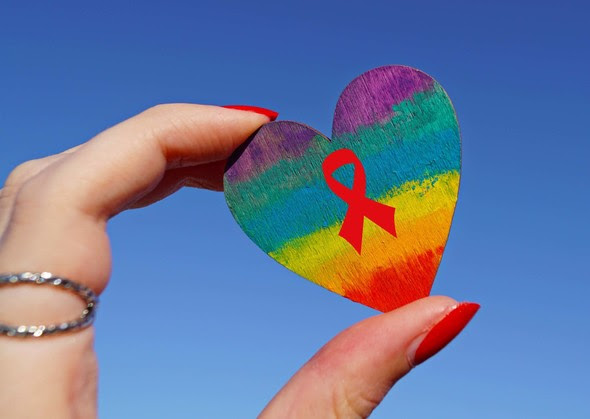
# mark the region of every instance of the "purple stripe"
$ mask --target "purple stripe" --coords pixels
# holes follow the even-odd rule
[[[393,115],[392,106],[412,97],[416,93],[432,88],[434,80],[423,72],[409,67],[399,66],[387,66],[371,70],[354,79],[345,89],[339,98],[334,116],[333,137],[348,132],[354,133],[359,126],[368,126],[390,119]],[[234,163],[226,172],[226,179],[231,182],[243,182],[257,176],[282,160],[299,158],[304,155],[314,136],[321,134],[309,127],[288,121],[277,121],[265,125],[255,136],[253,140],[240,151],[239,161]]]
[[[371,125],[378,121],[389,119],[393,116],[392,106],[412,97],[415,93],[427,90],[432,87],[434,80],[426,74],[413,68],[401,66],[388,66],[374,69],[363,74],[351,82],[341,95],[337,104],[334,119],[333,136],[349,132],[354,133],[358,127]]]
[[[226,172],[226,178],[231,182],[239,182],[248,180],[258,175],[281,160],[296,159],[303,156],[315,136],[320,134],[311,128],[304,125],[288,121],[278,121],[266,124],[259,130],[255,137],[245,148],[239,158]]]

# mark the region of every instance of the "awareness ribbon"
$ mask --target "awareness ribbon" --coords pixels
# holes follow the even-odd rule
[[[361,162],[353,151],[349,149],[340,149],[329,154],[322,163],[322,169],[327,184],[331,191],[349,205],[339,234],[339,235],[350,243],[360,255],[361,253],[364,222],[365,216],[395,237],[396,233],[394,220],[395,208],[375,201],[366,197],[366,176],[364,168]],[[352,189],[348,188],[333,177],[333,173],[339,168],[348,164],[354,164],[354,173]]]

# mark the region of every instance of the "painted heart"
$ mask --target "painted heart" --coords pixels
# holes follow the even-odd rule
[[[459,188],[461,153],[460,134],[455,112],[445,91],[433,78],[418,70],[403,66],[387,66],[368,71],[351,82],[341,94],[336,107],[331,140],[309,127],[295,122],[281,121],[266,124],[230,159],[224,176],[225,196],[232,214],[249,237],[270,256],[294,272],[340,295],[382,311],[388,311],[429,294],[447,241]]]

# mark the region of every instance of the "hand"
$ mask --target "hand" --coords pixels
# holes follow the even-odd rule
[[[270,118],[260,113],[209,106],[179,104],[157,106],[105,131],[86,143],[57,155],[24,163],[12,172],[0,194],[0,272],[48,271],[84,284],[99,294],[107,285],[111,267],[110,248],[105,229],[108,220],[123,210],[149,205],[185,186],[221,190],[225,162],[233,150]],[[343,332],[325,346],[291,379],[262,412],[262,417],[367,417],[391,387],[416,364],[438,351],[464,327],[477,309],[477,305],[461,304],[447,297],[428,297],[389,313],[365,320]],[[0,417],[94,417],[96,413],[97,364],[93,348],[94,329],[90,327],[77,332],[38,339],[0,338]],[[0,287],[0,321],[14,324],[42,324],[70,318],[81,309],[80,301],[66,293],[44,287]]]

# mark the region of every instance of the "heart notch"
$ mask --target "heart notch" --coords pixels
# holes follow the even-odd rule
[[[292,271],[317,284],[352,300],[382,311],[389,311],[429,294],[446,244],[458,195],[461,163],[461,139],[456,115],[447,93],[433,78],[418,70],[404,66],[387,66],[371,70],[354,79],[343,91],[336,106],[331,139],[304,124],[288,121],[276,121],[264,125],[230,159],[224,177],[225,198],[233,216],[244,231],[267,254]]]

